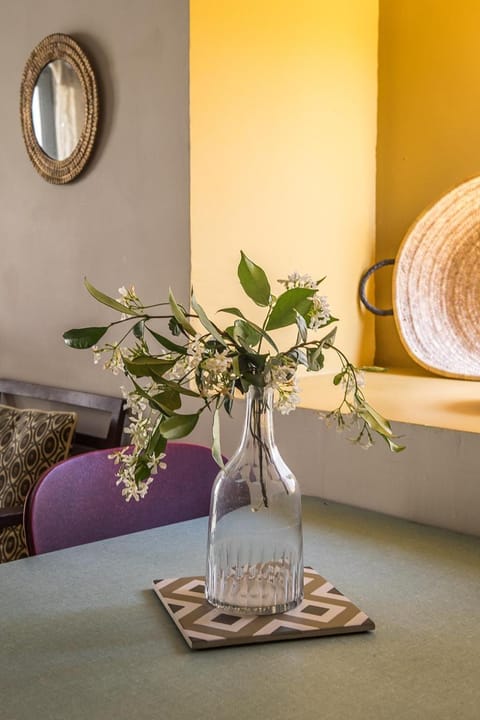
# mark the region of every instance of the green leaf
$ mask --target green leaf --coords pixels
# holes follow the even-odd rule
[[[266,326],[266,330],[272,330],[287,326],[295,323],[296,319],[296,312],[305,317],[312,305],[311,297],[316,291],[310,288],[291,288],[283,293],[278,297],[272,310]]]
[[[270,302],[271,292],[269,281],[263,269],[257,265],[247,257],[243,251],[241,251],[241,259],[238,268],[238,276],[242,287],[245,293],[259,306],[268,306]]]
[[[321,345],[320,347],[309,348],[307,349],[308,369],[310,371],[318,372],[323,368],[324,364],[324,357]]]
[[[161,423],[161,432],[164,438],[168,440],[175,440],[186,436],[190,434],[196,426],[199,417],[198,412],[194,414],[184,415],[174,415]]]
[[[336,337],[337,329],[336,327],[330,331],[320,340],[316,342],[317,346],[322,348],[325,347],[327,348],[332,346]]]
[[[268,354],[259,354],[251,351],[247,351],[238,355],[238,364],[239,372],[235,374],[239,376],[246,376],[249,374],[257,375],[262,378],[262,382],[264,382],[263,375],[265,370],[266,362],[269,356]],[[236,368],[235,362],[233,365],[234,369]]]
[[[153,407],[158,410],[163,411],[159,404],[155,403],[154,397],[150,396],[144,389],[141,385],[137,383],[132,375],[128,375],[130,380],[134,386],[136,394],[143,398]]]
[[[165,388],[169,388],[189,397],[193,397],[197,398],[200,397],[200,394],[176,382],[167,380],[163,376],[159,385],[163,385]]]
[[[215,461],[220,468],[224,468],[224,464],[222,455],[221,451],[220,432],[220,427],[219,410],[217,407],[214,412],[213,422],[212,429],[212,455]]]
[[[382,424],[377,422],[376,418],[366,409],[362,408],[357,408],[356,413],[357,411],[358,416],[362,418],[367,423],[370,428],[376,432],[384,437],[392,436],[391,430],[384,428]]]
[[[391,436],[392,435],[392,431],[390,423],[362,398],[361,408],[358,413],[363,417],[362,411],[364,410],[370,417],[375,425],[375,429],[381,428],[383,432]]]
[[[250,385],[261,388],[265,386],[265,380],[262,374],[257,374],[249,372],[244,372],[241,379],[242,386],[245,392],[247,391]]]
[[[236,377],[240,377],[241,375],[241,370],[240,365],[239,356],[235,355],[232,358],[232,368],[233,372]]]
[[[333,384],[336,386],[338,386],[342,380],[344,376],[344,372],[342,371],[335,375],[333,379]]]
[[[227,414],[231,416],[232,409],[233,409],[236,380],[234,380],[231,386],[229,393],[224,396],[223,402],[223,406]]]
[[[221,334],[219,329],[211,322],[203,309],[197,302],[193,292],[191,294],[191,304],[193,309],[197,314],[200,321],[204,327],[210,334],[213,337],[222,345],[226,347],[226,343]]]
[[[134,325],[132,329],[134,335],[137,339],[142,340],[144,336],[144,322],[145,321],[141,320]]]
[[[151,396],[152,401],[159,407],[168,414],[172,414],[181,407],[181,401],[179,392],[167,387],[163,392]]]
[[[181,355],[187,355],[187,349],[183,346],[177,344],[165,337],[152,330],[146,325],[146,328],[159,344],[160,344],[166,349],[172,352],[175,352]]]
[[[226,312],[235,315],[240,318],[244,320],[270,344],[278,354],[279,350],[278,347],[274,341],[269,334],[264,331],[261,327],[251,321],[246,319],[242,312],[236,308],[224,308],[218,311],[221,312]],[[232,326],[230,326],[224,330],[230,337],[234,338]]]
[[[157,455],[164,452],[167,445],[167,440],[161,433],[162,425],[158,422],[146,448],[146,452],[147,458],[153,454]]]
[[[136,377],[149,377],[157,379],[163,377],[163,374],[173,367],[176,361],[175,359],[154,358],[149,356],[141,356],[135,358],[132,360],[124,360],[125,369],[132,375]]]
[[[151,473],[149,467],[148,467],[146,458],[140,457],[135,467],[135,480],[137,484],[143,482],[149,478]]]
[[[395,442],[395,436],[394,436],[389,422],[365,401],[363,400],[361,406],[357,408],[357,414],[367,423],[370,428],[382,437],[387,443],[392,452],[400,452],[405,449],[405,447]]]
[[[240,344],[250,350],[260,342],[261,334],[248,320],[239,319],[235,321],[233,329],[233,339]]]
[[[100,291],[90,284],[86,277],[84,281],[85,286],[88,291],[97,301],[119,312],[127,315],[136,316],[143,313],[127,307],[121,303]]]
[[[98,342],[108,330],[110,326],[104,327],[90,327],[75,329],[71,329],[63,333],[63,338],[66,344],[67,345],[75,349],[87,349],[97,344]]]
[[[195,330],[186,318],[185,314],[176,301],[171,290],[169,292],[169,301],[172,312],[174,316],[177,321],[185,331],[188,334],[194,337],[197,334]]]
[[[304,365],[304,366],[308,367],[308,362],[307,355],[305,351],[298,348],[299,347],[294,347],[288,351],[285,355],[291,358],[298,364]]]
[[[301,340],[305,343],[307,340],[308,330],[306,322],[303,316],[296,311],[295,312],[295,319]]]
[[[229,325],[231,326],[227,326],[224,330],[224,332],[232,341],[234,337],[234,327],[233,325]]]
[[[404,450],[406,446],[401,445],[395,442],[389,437],[382,435],[382,436],[389,446],[389,447],[391,451],[396,453],[400,452]]]
[[[181,334],[182,330],[181,326],[178,322],[176,318],[173,316],[171,316],[168,322],[168,325],[169,329],[174,336],[178,336]]]
[[[232,314],[240,318],[245,319],[245,317],[243,313],[237,308],[233,307],[228,307],[230,308],[222,308],[217,311],[219,312],[223,312],[227,313]]]

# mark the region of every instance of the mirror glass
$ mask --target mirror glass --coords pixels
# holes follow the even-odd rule
[[[73,152],[77,146],[85,124],[86,112],[85,97],[80,79],[75,70],[68,62],[62,59],[55,59],[44,67],[38,77],[33,91],[32,104],[32,119],[35,136],[42,150],[52,159],[60,161],[67,159]]]
[[[20,110],[22,131],[28,156],[38,173],[46,180],[54,184],[68,184],[83,171],[92,153],[98,124],[99,104],[95,74],[87,56],[72,37],[59,33],[55,33],[43,38],[30,54],[24,68],[20,90]]]

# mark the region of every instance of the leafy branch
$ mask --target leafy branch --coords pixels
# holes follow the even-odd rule
[[[366,400],[360,382],[361,374],[335,344],[336,327],[330,329],[318,340],[308,336],[338,321],[330,312],[327,299],[318,292],[321,281],[295,273],[280,281],[281,291],[275,296],[264,270],[242,252],[237,272],[242,289],[248,298],[266,312],[261,326],[253,322],[237,307],[225,307],[218,311],[232,317],[232,323],[223,328],[211,320],[192,292],[190,299],[191,313],[178,301],[170,289],[167,301],[145,306],[133,288],[120,288],[121,297],[116,299],[100,291],[85,278],[86,289],[95,300],[120,314],[120,319],[112,320],[109,324],[68,330],[63,335],[66,344],[75,349],[92,349],[97,362],[105,356],[104,367],[115,373],[124,373],[133,388],[124,394],[131,413],[129,431],[133,447],[119,451],[115,459],[120,465],[118,476],[126,499],[143,497],[162,462],[168,441],[186,437],[193,431],[201,414],[207,409],[213,412],[213,456],[221,464],[219,437],[219,414],[222,409],[230,415],[237,394],[244,395],[251,386],[274,388],[276,407],[283,413],[291,412],[298,403],[297,369],[302,364],[310,373],[323,370],[326,352],[335,351],[342,367],[332,381],[344,388],[343,399],[337,408],[326,415],[327,422],[335,422],[339,428],[356,428],[355,442],[365,447],[371,444],[375,435],[381,436],[396,453],[404,448],[395,442],[390,424]],[[290,326],[295,329],[296,341],[282,352],[272,336],[276,330]],[[104,337],[118,325],[124,330],[119,340],[107,344]],[[198,400],[196,412],[184,412],[183,405],[185,398]],[[155,325],[160,320],[169,330],[159,332]]]

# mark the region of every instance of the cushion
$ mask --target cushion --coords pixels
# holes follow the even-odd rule
[[[47,469],[68,456],[78,416],[74,412],[52,411],[29,409],[22,409],[0,405],[0,507],[5,508],[24,504],[27,494]],[[28,556],[22,525],[0,530],[0,563]]]

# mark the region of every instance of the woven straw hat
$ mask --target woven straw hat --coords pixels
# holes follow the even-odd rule
[[[418,364],[435,373],[448,377],[480,380],[480,176],[460,185],[445,195],[419,218],[405,236],[396,257],[393,277],[394,315],[400,337],[407,351]]]

